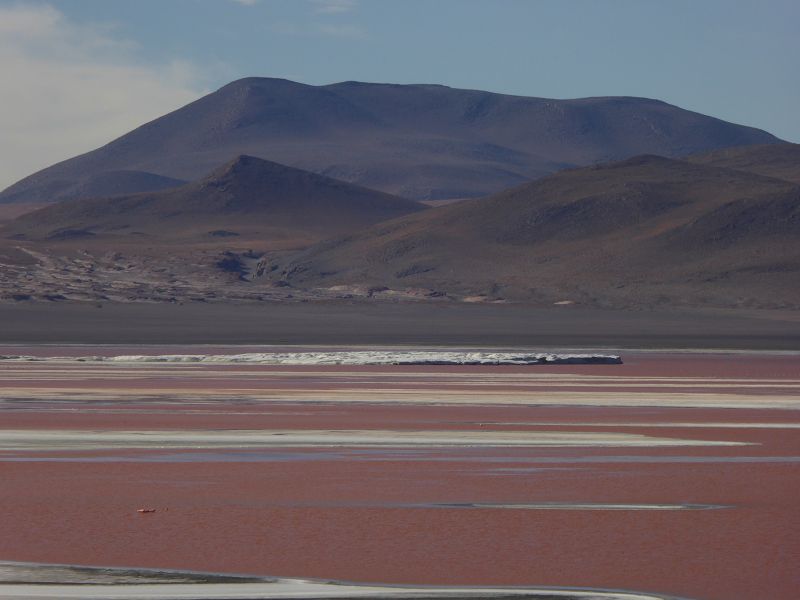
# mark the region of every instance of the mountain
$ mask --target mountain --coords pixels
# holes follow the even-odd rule
[[[563,100],[506,95],[434,85],[405,85],[347,82],[315,87],[281,79],[249,78],[235,81],[186,106],[142,126],[100,148],[52,166],[23,179],[0,193],[0,202],[50,202],[98,195],[89,181],[113,179],[113,194],[147,191],[139,180],[123,173],[135,172],[182,180],[194,180],[227,161],[233,155],[248,154],[413,199],[434,200],[483,196],[566,168],[647,153],[676,157],[734,146],[775,143],[781,141],[764,131],[725,122],[651,99],[628,97],[604,97]]]
[[[726,148],[699,155],[691,156],[688,160],[695,163],[729,168],[756,173],[789,181],[800,184],[800,144],[784,143]]]
[[[800,307],[800,188],[790,182],[747,172],[646,155],[604,165],[564,171],[484,199],[463,201],[378,224],[358,234],[323,242],[301,252],[273,256],[272,276],[298,288],[329,288],[345,285],[361,285],[396,290],[422,287],[458,298],[504,299],[540,303],[562,302],[633,308],[688,305]]]
[[[44,179],[35,183],[38,190],[36,197],[42,198],[42,203],[50,202],[55,199],[93,198],[155,191],[177,187],[188,182],[183,180],[141,171],[127,170],[122,169],[85,174],[69,181]],[[30,195],[23,191],[4,193],[2,203],[20,203],[29,202]]]
[[[266,242],[270,238],[305,237],[314,239],[356,230],[377,222],[424,209],[419,203],[339,181],[328,177],[248,156],[239,156],[202,179],[173,189],[130,195],[70,201],[49,206],[21,216],[8,225],[5,234],[24,240],[46,239],[53,240],[106,237],[124,238],[145,235],[168,241],[189,238],[244,236]]]

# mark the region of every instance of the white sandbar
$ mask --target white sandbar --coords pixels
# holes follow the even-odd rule
[[[0,430],[0,451],[61,451],[115,448],[143,449],[182,448],[324,447],[382,447],[387,448],[452,447],[662,447],[688,446],[740,446],[749,444],[738,442],[664,438],[635,434],[612,432],[472,431],[398,431],[376,430],[224,430],[128,431],[35,430]]]
[[[269,365],[524,365],[547,364],[622,364],[619,355],[593,354],[566,354],[515,352],[416,351],[404,351],[400,350],[378,351],[285,352],[251,353],[214,355],[206,354],[92,356],[70,358],[48,357],[35,357],[20,355],[0,355],[0,360],[45,362],[49,360],[87,362],[156,363],[251,363]]]

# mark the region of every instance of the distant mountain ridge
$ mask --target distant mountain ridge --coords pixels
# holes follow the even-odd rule
[[[657,100],[628,97],[605,97],[563,100],[515,96],[434,85],[408,85],[347,82],[315,87],[280,79],[247,78],[229,84],[188,105],[144,125],[98,149],[57,164],[23,179],[0,193],[0,202],[51,202],[99,195],[92,182],[101,181],[117,195],[152,191],[169,180],[192,181],[237,155],[247,154],[417,200],[475,197],[493,193],[565,168],[647,154],[675,157],[712,151],[726,147],[781,142],[771,134],[681,109]],[[136,177],[118,175],[133,172],[142,174]]]
[[[88,237],[111,235],[121,238],[145,234],[168,242],[173,238],[209,235],[246,235],[268,242],[270,237],[303,236],[312,240],[356,230],[378,222],[427,208],[413,201],[346,183],[324,176],[242,154],[201,179],[175,188],[160,191],[58,203],[21,216],[8,225],[8,231],[20,239],[61,239],[66,235]]]
[[[624,309],[711,307],[800,310],[800,186],[792,178],[800,162],[795,144],[737,148],[678,160],[649,154],[561,172],[487,196],[429,209],[420,203],[249,156],[239,156],[204,177],[177,188],[138,194],[62,202],[7,220],[0,228],[0,300],[182,301],[346,301],[358,298],[393,301],[520,302],[536,306],[573,304]],[[739,168],[718,165],[734,161]]]
[[[184,180],[141,171],[122,169],[89,174],[67,182],[63,180],[45,181],[37,185],[39,198],[48,198],[52,195],[65,199],[82,198],[109,197],[118,195],[157,191],[177,187],[188,182]],[[9,203],[27,201],[28,194],[23,190],[19,194],[22,198],[18,198],[18,193],[9,193],[3,200]]]
[[[359,285],[393,289],[426,288],[457,297],[480,297],[539,303],[560,301],[620,307],[650,307],[663,305],[800,308],[800,187],[792,182],[749,172],[647,155],[607,164],[564,171],[483,199],[465,201],[384,222],[356,234],[323,242],[307,249],[274,258],[277,266],[271,273],[298,288],[328,288],[332,286]],[[769,152],[769,163],[789,164],[796,148],[785,144],[783,158]],[[758,151],[749,165],[759,171]]]
[[[707,153],[688,157],[689,161],[693,163],[716,166],[751,172],[800,184],[800,144],[783,143],[779,144],[759,145],[725,148]]]

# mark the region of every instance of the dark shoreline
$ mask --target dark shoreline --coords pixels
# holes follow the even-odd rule
[[[331,303],[262,304],[106,304],[102,305],[67,303],[37,304],[0,304],[0,343],[99,344],[247,344],[270,345],[397,345],[437,346],[450,345],[492,347],[689,349],[756,350],[800,350],[800,315],[794,312],[714,309],[639,311],[623,311],[572,307],[542,308],[518,305]]]

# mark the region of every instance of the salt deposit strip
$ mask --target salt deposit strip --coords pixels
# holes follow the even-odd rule
[[[539,427],[543,426],[550,427],[589,427],[604,428],[608,427],[645,428],[705,428],[740,429],[800,429],[800,423],[765,423],[743,422],[656,422],[641,421],[621,422],[575,422],[523,421],[493,422],[482,422],[481,426],[534,426]]]
[[[40,565],[29,563],[0,562],[0,597],[10,599],[59,600],[73,598],[95,598],[107,600],[171,600],[175,599],[218,600],[257,600],[294,598],[303,599],[313,598],[328,599],[360,598],[377,600],[400,598],[435,599],[486,599],[516,597],[521,599],[548,600],[557,597],[566,600],[682,600],[669,596],[614,590],[596,590],[583,588],[550,587],[530,588],[415,586],[391,585],[368,585],[331,581],[260,577],[241,577],[239,582],[236,576],[190,572],[87,567],[72,567],[65,565]],[[16,580],[20,583],[3,583]]]
[[[563,503],[551,502],[549,503],[501,504],[483,503],[469,503],[465,504],[453,503],[440,503],[428,505],[405,505],[409,507],[416,506],[425,508],[430,507],[448,508],[481,509],[537,510],[554,510],[599,511],[619,510],[624,511],[663,511],[686,510],[710,510],[728,508],[722,505],[696,504],[614,504],[592,503]]]
[[[465,383],[471,385],[517,385],[606,385],[659,386],[663,384],[695,387],[699,385],[705,386],[788,387],[800,386],[800,378],[766,378],[674,377],[594,375],[531,370],[522,372],[518,370],[416,371],[402,371],[390,369],[365,371],[351,370],[315,370],[311,368],[300,370],[232,370],[226,364],[163,363],[59,363],[42,363],[11,360],[0,364],[3,379],[82,379],[87,377],[120,378],[135,378],[151,376],[165,377],[220,378],[251,379],[255,380],[303,376],[317,379],[359,381],[384,380],[403,382],[444,383]]]
[[[64,430],[0,430],[0,451],[62,451],[116,448],[143,449],[291,447],[372,447],[395,448],[444,447],[665,447],[688,446],[740,446],[749,444],[738,442],[661,438],[642,435],[611,432],[598,433],[590,432],[428,431],[395,431],[363,430],[341,431],[317,430],[159,431],[86,431]]]
[[[432,405],[534,405],[636,407],[653,406],[664,407],[800,410],[800,394],[779,394],[757,395],[726,393],[616,392],[509,391],[506,392],[431,389],[343,388],[324,390],[285,388],[251,388],[207,387],[203,389],[172,388],[168,389],[127,390],[114,387],[85,388],[64,386],[60,388],[18,387],[4,387],[0,404],[24,401],[69,402],[104,402],[123,401],[160,402],[177,404],[186,402],[203,403],[238,401],[249,402],[262,402],[379,404],[386,403]]]
[[[668,600],[667,596],[620,592],[606,592],[590,590],[497,588],[431,588],[363,586],[338,584],[316,583],[299,580],[278,580],[271,583],[146,584],[92,585],[0,584],[0,596],[9,600],[20,599],[59,600],[72,598],[114,600],[257,600],[294,598],[303,599],[363,598],[375,600],[401,598],[430,599],[486,599],[514,597],[547,600],[557,597],[567,600]]]
[[[269,365],[526,365],[549,364],[621,364],[623,360],[617,355],[589,354],[559,354],[515,352],[399,351],[337,351],[331,352],[248,353],[216,355],[196,354],[93,356],[68,358],[13,355],[0,356],[0,360],[32,362],[45,362],[51,360],[64,360],[82,362],[159,363],[251,363]]]

